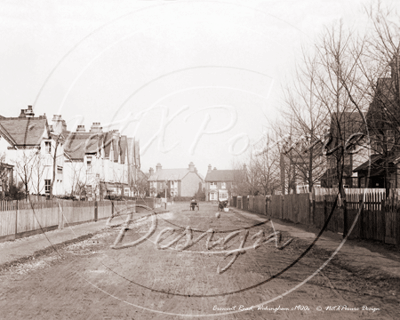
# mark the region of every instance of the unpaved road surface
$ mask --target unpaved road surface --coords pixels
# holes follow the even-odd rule
[[[196,244],[184,250],[180,250],[187,240],[185,236],[172,245],[164,249],[157,248],[157,238],[160,245],[166,245],[182,233],[188,225],[193,229],[193,240],[211,228],[215,229],[214,240],[228,236],[232,230],[244,230],[226,244],[225,251],[238,249],[247,229],[249,233],[243,247],[252,247],[258,238],[252,239],[253,235],[263,231],[267,236],[275,231],[271,222],[258,225],[260,221],[251,219],[233,211],[221,213],[220,218],[216,217],[216,205],[201,203],[200,211],[190,212],[187,204],[174,205],[169,213],[157,215],[154,231],[147,239],[133,246],[121,249],[110,249],[120,231],[121,227],[113,227],[86,240],[58,248],[19,264],[0,270],[0,319],[177,319],[181,318],[244,319],[398,319],[400,315],[399,280],[354,273],[334,257],[321,271],[315,272],[329,259],[330,254],[314,247],[306,252],[309,243],[297,238],[280,251],[274,241],[243,251],[225,272],[218,274],[216,269],[225,267],[234,255],[225,258],[219,244],[207,251],[207,236],[203,236]],[[119,245],[130,243],[141,238],[151,229],[152,217],[140,211],[133,218],[146,217],[130,225]],[[288,235],[283,234],[278,246],[290,239]],[[173,234],[166,232],[166,227],[178,230]]]

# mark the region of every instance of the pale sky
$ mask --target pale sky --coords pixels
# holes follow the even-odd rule
[[[142,170],[146,171],[160,162],[164,168],[184,168],[192,161],[204,176],[209,164],[220,169],[230,169],[232,160],[242,157],[250,145],[258,141],[268,120],[274,118],[281,103],[281,85],[293,68],[301,46],[311,46],[316,35],[322,31],[323,27],[341,19],[361,28],[364,22],[361,5],[369,2],[358,0],[200,1],[81,1],[0,1],[1,58],[0,63],[0,114],[4,116],[18,116],[20,109],[33,105],[36,115],[46,114],[50,123],[53,114],[60,114],[68,123],[68,130],[75,130],[77,124],[83,123],[88,131],[93,122],[101,122],[103,127],[120,129],[122,133],[140,140],[142,151]]]

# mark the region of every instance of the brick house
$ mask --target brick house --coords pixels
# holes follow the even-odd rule
[[[162,193],[166,190],[168,191],[171,197],[193,197],[198,191],[202,191],[204,179],[198,172],[192,161],[187,168],[169,169],[163,169],[159,162],[156,166],[156,172],[150,167],[148,181],[149,185],[150,195],[155,197],[158,193]]]

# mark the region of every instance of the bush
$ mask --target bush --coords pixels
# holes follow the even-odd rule
[[[10,186],[8,191],[4,193],[7,200],[21,200],[26,198],[26,196],[24,186],[22,182],[19,182],[18,185],[13,184],[13,185]]]

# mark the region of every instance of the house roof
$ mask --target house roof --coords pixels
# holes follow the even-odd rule
[[[385,160],[383,155],[377,154],[373,154],[375,155],[371,155],[370,159],[363,163],[352,171],[354,172],[367,171],[370,167],[371,171],[370,175],[375,175],[376,171],[382,172],[383,169],[384,171],[384,162]],[[392,155],[387,158],[387,162],[389,165],[395,163],[399,155]]]
[[[108,158],[110,157],[110,153],[111,147],[112,145],[113,151],[113,157],[115,162],[119,160],[118,159],[119,153],[118,155],[119,150],[118,146],[120,146],[119,139],[120,138],[115,135],[114,131],[109,131],[104,134],[104,145],[105,157]]]
[[[101,145],[101,135],[91,133],[87,132],[74,132],[70,133],[66,139],[64,146],[64,152],[73,160],[83,160],[85,154],[93,154],[97,153],[100,149]]]
[[[366,133],[366,126],[364,121],[365,113],[360,114],[357,110],[353,112],[349,112],[333,113],[331,118],[330,135],[330,140],[327,146],[328,150],[335,147],[335,146],[340,145],[347,143],[349,138],[356,136],[352,141],[356,144],[360,143],[360,136],[356,134],[365,135]]]
[[[181,169],[161,169],[151,175],[148,180],[151,181],[164,181],[168,180],[179,181],[183,179],[190,171],[188,168],[183,168]],[[192,172],[195,173],[199,176],[199,178],[203,180],[200,175],[196,172]]]
[[[46,117],[39,117],[13,118],[0,118],[1,132],[4,137],[12,144],[16,146],[21,146],[28,145],[33,146],[38,145],[42,142],[43,134],[46,132],[48,136],[50,136]]]
[[[235,175],[238,171],[239,170],[212,170],[208,172],[205,179],[206,182],[221,182],[234,181]]]
[[[127,156],[127,149],[128,147],[127,136],[121,136],[120,141],[120,148],[121,163],[124,164],[125,164],[125,160]]]

